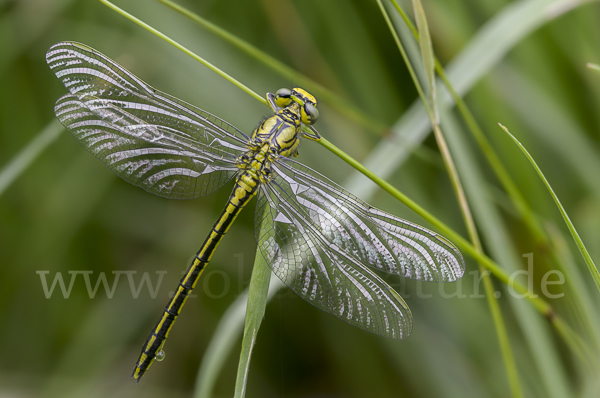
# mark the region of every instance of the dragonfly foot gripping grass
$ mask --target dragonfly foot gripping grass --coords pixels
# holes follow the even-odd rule
[[[132,375],[138,382],[154,361],[163,356],[162,348],[178,315],[220,242],[239,213],[252,198],[256,196],[255,226],[258,248],[276,275],[295,292],[313,305],[365,330],[393,339],[404,339],[412,332],[412,315],[404,300],[372,269],[423,281],[450,282],[459,279],[464,274],[464,260],[456,247],[439,234],[370,206],[323,176],[290,158],[297,155],[301,137],[319,141],[320,136],[313,126],[319,116],[316,99],[302,88],[284,89],[266,95],[274,115],[264,120],[249,137],[224,120],[153,88],[107,57],[87,46],[72,42],[63,42],[52,46],[47,53],[47,64],[70,92],[56,101],[55,115],[83,146],[123,179],[150,192],[167,198],[192,199],[209,194],[233,180],[235,184],[223,211],[193,260],[143,347]]]

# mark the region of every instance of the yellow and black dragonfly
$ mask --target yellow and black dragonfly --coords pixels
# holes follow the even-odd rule
[[[219,243],[238,214],[253,196],[257,196],[255,225],[258,248],[273,271],[286,285],[311,304],[367,331],[393,339],[405,339],[412,332],[412,315],[403,298],[371,269],[423,281],[450,282],[461,278],[464,272],[464,260],[456,247],[439,234],[370,206],[325,177],[290,158],[297,155],[300,138],[319,140],[320,136],[313,126],[319,115],[316,98],[302,88],[282,89],[266,96],[274,114],[265,120],[248,136],[224,120],[153,88],[107,57],[87,46],[72,42],[62,42],[51,47],[46,54],[48,65],[69,91],[55,105],[55,115],[83,146],[123,179],[154,194],[173,199],[194,199],[211,193],[233,180],[234,187],[225,208],[190,265],[157,324],[144,344],[132,375],[138,382],[160,353],[174,322]]]

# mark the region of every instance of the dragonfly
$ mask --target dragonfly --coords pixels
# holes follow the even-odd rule
[[[85,148],[123,179],[153,194],[172,199],[193,199],[210,194],[233,180],[234,186],[224,209],[186,271],[173,295],[143,346],[132,375],[138,382],[156,359],[164,355],[163,347],[176,319],[222,239],[242,209],[256,195],[255,232],[258,249],[277,277],[303,299],[355,326],[384,337],[401,340],[412,332],[412,314],[404,299],[377,274],[374,270],[422,281],[451,282],[463,277],[465,267],[463,257],[455,245],[439,234],[371,206],[320,174],[295,160],[301,139],[317,141],[322,138],[314,126],[319,117],[316,97],[301,88],[284,88],[265,96],[273,114],[259,123],[250,136],[218,117],[152,87],[98,51],[77,42],[62,42],[51,46],[46,55],[48,65],[69,92],[57,100],[54,110],[57,118]]]

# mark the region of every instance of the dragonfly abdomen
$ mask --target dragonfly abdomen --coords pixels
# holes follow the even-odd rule
[[[253,173],[244,170],[238,178],[225,208],[187,270],[180,282],[176,291],[166,307],[163,314],[144,344],[132,375],[138,382],[154,361],[157,355],[162,349],[173,325],[189,296],[195,287],[206,265],[210,260],[223,237],[241,210],[256,193],[258,186],[258,181]]]

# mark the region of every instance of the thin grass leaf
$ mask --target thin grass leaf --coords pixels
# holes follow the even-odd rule
[[[561,14],[557,6],[561,2],[555,1],[532,1],[510,6],[505,14],[499,14],[504,18],[497,18],[488,26],[490,30],[484,30],[485,34],[475,39],[471,47],[462,53],[463,57],[458,59],[454,65],[461,65],[458,61],[469,62],[462,65],[466,70],[474,66],[481,72],[492,65],[490,61],[501,57],[508,48],[518,42],[518,34],[524,35],[547,20],[540,18],[539,12],[546,12],[555,11],[551,14],[544,14],[545,18],[551,15],[555,17]],[[417,142],[416,136],[412,132],[418,128],[422,129],[421,139],[427,131],[427,115],[431,120],[431,112],[424,102],[424,108],[419,109],[421,104],[416,102],[408,111],[406,119],[401,119],[401,123],[406,120],[400,131],[408,134],[393,145],[386,143],[373,151],[372,157],[366,161],[375,166],[382,166],[384,175],[389,175],[395,167],[403,161],[407,153],[406,146],[406,141]],[[577,334],[564,323],[562,319],[554,320],[555,315],[548,303],[543,300],[537,303],[532,303],[542,315],[550,317],[562,337],[576,355],[583,361],[589,364],[585,355],[586,351],[581,349],[581,340]],[[455,235],[453,241],[475,258],[492,271],[503,283],[509,283],[504,277],[504,271],[497,273],[500,269],[486,256],[480,257],[475,248],[461,237]],[[363,179],[355,175],[349,183],[357,190],[371,194],[374,187],[365,183]],[[395,39],[398,44],[398,39],[380,2],[378,2]],[[516,31],[503,25],[514,25],[515,21],[522,22]],[[463,76],[463,80],[470,79],[475,75],[471,73]],[[484,60],[478,52],[492,55]],[[450,102],[447,92],[444,98],[447,107]],[[462,82],[457,79],[457,85],[460,89]],[[496,43],[491,47],[491,38]],[[369,178],[373,177],[359,170]],[[398,134],[398,129],[394,128],[394,132]],[[515,16],[517,8],[519,16]],[[376,182],[380,186],[387,190],[384,186]],[[498,47],[498,41],[503,43]],[[445,230],[445,235],[451,235]],[[505,33],[510,30],[509,36]],[[416,85],[419,83],[413,78]],[[394,196],[403,201],[399,196]],[[401,136],[395,133],[395,137]],[[397,44],[402,51],[401,45]]]
[[[600,71],[600,65],[595,64],[591,63],[589,63],[585,65],[587,66],[587,67],[594,70],[599,71]]]
[[[99,0],[99,1],[115,11],[147,30],[159,37],[201,63],[219,75],[235,85],[243,91],[264,104],[267,105],[267,100],[222,70],[196,54],[182,45],[130,14],[113,4],[107,0]]]
[[[442,133],[439,127],[438,115],[432,109],[433,104],[429,104],[423,92],[422,88],[397,32],[385,8],[380,0],[378,0],[379,7],[391,33],[410,73],[414,84],[425,107],[432,127],[435,133],[437,142],[461,208],[464,220],[467,226],[471,238],[474,243],[473,249],[477,251],[480,246],[476,231],[458,174],[456,172],[455,166]],[[415,10],[417,16],[420,33],[419,34],[421,49],[421,54],[428,79],[429,85],[435,85],[434,64],[434,57],[423,9],[416,11],[420,4],[417,4]],[[373,173],[369,178],[374,177]],[[435,100],[435,96],[430,99]]]
[[[264,316],[266,304],[268,300],[268,293],[271,275],[271,270],[261,253],[257,250],[249,289],[243,340],[242,344],[235,389],[235,398],[242,398],[245,396],[252,350],[256,341],[257,335]]]
[[[586,129],[578,119],[565,110],[559,101],[551,95],[551,91],[542,85],[528,79],[512,67],[499,66],[498,70],[502,75],[502,84],[498,86],[497,93],[502,97],[513,112],[521,117],[530,126],[528,130],[538,141],[547,145],[555,151],[561,159],[565,159],[569,166],[576,171],[578,176],[595,195],[600,197],[600,182],[596,170],[600,170],[600,154],[593,141],[589,139]],[[523,108],[526,104],[534,104],[526,112]]]
[[[328,105],[337,110],[342,114],[364,127],[369,131],[374,132],[380,135],[387,131],[388,126],[384,125],[370,117],[341,97],[332,91],[274,58],[265,52],[205,19],[199,15],[169,0],[157,0],[190,19],[214,34],[220,37],[260,62],[287,79],[294,82],[300,86],[307,89],[322,101],[326,101]]]
[[[505,131],[526,156],[537,173],[544,183],[556,204],[566,224],[568,229],[586,264],[590,273],[591,274],[598,289],[600,292],[600,274],[580,237],[565,210],[557,196],[548,181],[535,161],[526,149],[509,131],[506,127],[501,124],[498,125]]]
[[[478,226],[490,254],[507,272],[512,273],[519,269],[517,265],[523,260],[511,240],[511,234],[506,225],[489,192],[490,188],[477,161],[475,153],[469,145],[465,135],[460,133],[460,125],[451,112],[442,111],[441,115],[450,147],[456,156],[458,169],[463,179],[473,212],[478,221]],[[507,300],[508,306],[513,310],[526,343],[530,348],[536,375],[539,374],[539,388],[543,390],[543,395],[555,398],[559,398],[570,395],[564,367],[552,339],[552,333],[545,318],[537,316],[531,307],[521,300]],[[507,364],[507,373],[512,390],[516,390],[517,372],[512,355],[519,356],[519,352],[513,353],[504,347],[508,347],[508,336],[499,335],[500,348]],[[528,381],[529,378],[521,367],[524,381]],[[497,333],[502,333],[504,328],[496,328]],[[497,316],[492,312],[493,317]]]
[[[588,339],[594,343],[597,352],[600,352],[600,317],[595,307],[596,305],[584,280],[584,276],[579,270],[566,241],[556,225],[551,222],[547,227],[548,232],[552,244],[558,257],[556,263],[561,265],[559,269],[566,274],[565,283],[568,287],[569,295],[565,298],[571,302],[576,317],[582,328],[586,333]]]
[[[196,378],[195,390],[193,396],[197,398],[208,398],[213,396],[213,388],[219,374],[223,367],[225,361],[243,329],[244,316],[247,304],[248,294],[247,288],[228,308],[223,315],[203,356]]]
[[[464,221],[468,231],[469,237],[475,248],[482,255],[483,250],[477,229],[459,176],[452,156],[440,127],[439,113],[437,108],[435,70],[437,63],[433,51],[425,14],[420,0],[413,0],[413,6],[417,23],[418,33],[414,30],[409,20],[405,18],[409,27],[415,33],[420,45],[422,59],[428,82],[428,89],[429,106],[432,111],[428,113],[438,145],[458,201]],[[508,336],[496,297],[494,295],[493,287],[490,276],[484,272],[484,265],[480,262],[478,266],[483,276],[484,287],[488,304],[493,320],[505,365],[509,382],[513,397],[522,397],[523,393]],[[394,0],[395,5],[403,17],[406,16]]]
[[[238,343],[240,335],[242,334],[248,299],[248,289],[246,289],[228,308],[221,318],[201,362],[196,379],[196,386],[193,396],[197,398],[208,398],[214,395],[213,388],[227,358],[233,349],[234,345]],[[268,290],[267,301],[271,300],[275,293],[285,286],[278,278],[271,278],[270,284]]]
[[[430,117],[430,119],[434,120],[430,106],[426,96],[424,93],[419,80],[408,55],[396,31],[388,13],[384,5],[381,0],[377,0],[378,5],[395,42],[408,70],[424,107],[427,113]]]
[[[0,169],[0,197],[4,192],[37,158],[50,144],[52,144],[64,129],[60,123],[56,119],[47,124],[45,128],[34,138],[10,161]]]
[[[420,0],[413,0],[412,2],[419,35],[418,36],[418,41],[420,46],[422,59],[428,83],[428,95],[429,105],[433,112],[435,124],[439,124],[439,113],[437,108],[436,91],[435,66],[435,59],[427,21],[423,7]]]
[[[484,283],[484,287],[486,294],[486,298],[492,317],[504,362],[508,378],[509,383],[513,397],[518,398],[523,397],[523,392],[519,378],[513,353],[498,303],[489,274],[485,272],[484,264],[478,261],[478,266]],[[434,125],[433,127],[438,144],[456,194],[463,217],[468,231],[469,237],[475,248],[480,254],[483,254],[483,249],[467,198],[454,162],[444,136],[441,131],[439,125]]]

